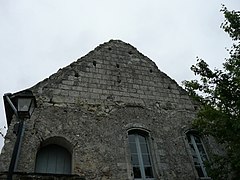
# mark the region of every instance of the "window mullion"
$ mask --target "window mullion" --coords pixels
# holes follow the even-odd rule
[[[144,166],[143,161],[142,154],[141,150],[140,143],[138,135],[135,136],[136,143],[137,151],[139,162],[140,168],[142,179],[146,179],[145,174]]]

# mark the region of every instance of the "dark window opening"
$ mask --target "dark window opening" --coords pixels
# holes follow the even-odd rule
[[[58,145],[52,144],[51,144],[42,148],[38,151],[36,159],[35,172],[37,173],[41,173],[60,174],[71,174],[71,156],[70,152],[66,149]]]

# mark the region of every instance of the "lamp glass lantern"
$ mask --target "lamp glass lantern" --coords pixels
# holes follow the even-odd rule
[[[30,118],[32,114],[35,107],[35,100],[34,96],[30,95],[26,96],[18,96],[17,99],[17,106],[18,116],[21,118]]]

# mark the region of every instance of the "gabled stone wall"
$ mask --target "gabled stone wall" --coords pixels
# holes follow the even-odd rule
[[[196,178],[196,174],[186,140],[185,131],[191,127],[191,123],[195,115],[194,105],[184,90],[173,80],[159,70],[153,61],[143,55],[130,45],[118,40],[112,40],[99,46],[93,51],[64,68],[31,88],[37,99],[37,107],[30,119],[26,121],[25,132],[17,171],[34,173],[36,154],[39,148],[48,142],[60,144],[68,149],[72,154],[72,173],[88,179],[133,179],[131,166],[130,151],[128,145],[128,130],[132,128],[144,129],[149,132],[149,139],[155,179],[184,180]],[[12,123],[6,137],[6,143],[3,149],[0,161],[0,171],[7,171],[9,164],[11,151],[14,141],[11,129]]]

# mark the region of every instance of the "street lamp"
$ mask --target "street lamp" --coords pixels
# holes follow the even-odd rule
[[[24,95],[19,95],[17,98],[17,104],[18,108],[17,109],[19,118],[23,119],[28,118],[30,118],[32,113],[33,113],[33,111],[35,107],[35,97],[31,94],[22,94]]]
[[[26,90],[13,94],[5,94],[4,97],[4,101],[7,119],[8,125],[10,125],[12,119],[12,115],[15,114],[18,123],[17,126],[17,138],[14,147],[9,167],[7,179],[12,180],[12,177],[17,165],[22,139],[24,132],[25,122],[24,120],[30,118],[36,105],[36,101],[35,98],[30,90]]]

